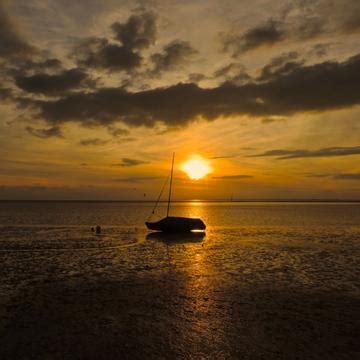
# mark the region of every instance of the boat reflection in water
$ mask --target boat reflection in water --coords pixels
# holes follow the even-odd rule
[[[169,232],[161,232],[155,231],[157,232],[152,232],[148,234],[147,233],[146,240],[152,240],[164,242],[169,243],[179,243],[177,244],[186,243],[195,243],[202,242],[204,239],[206,234],[204,231],[186,232],[181,233]]]

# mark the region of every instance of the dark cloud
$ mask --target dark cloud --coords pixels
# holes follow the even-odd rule
[[[83,41],[73,50],[72,55],[80,66],[103,69],[111,71],[123,71],[130,72],[141,66],[142,57],[140,54],[140,50],[147,48],[155,42],[156,38],[156,18],[152,13],[144,12],[139,14],[133,15],[124,23],[114,22],[111,27],[114,33],[116,42],[103,38],[90,38]]]
[[[320,43],[313,46],[310,51],[308,51],[307,55],[312,56],[321,57],[325,57],[323,56],[327,55],[329,48],[333,45],[330,43]]]
[[[5,100],[11,98],[12,94],[12,93],[11,89],[5,88],[0,88],[0,100]]]
[[[170,127],[183,126],[200,117],[211,120],[221,116],[245,115],[265,117],[290,115],[298,112],[315,111],[321,111],[344,108],[360,104],[360,56],[355,56],[344,62],[325,62],[309,66],[298,66],[286,73],[274,74],[269,80],[258,83],[253,82],[242,85],[230,84],[226,83],[214,88],[205,89],[193,84],[179,84],[167,87],[137,92],[129,92],[123,88],[105,88],[92,92],[85,92],[73,93],[60,99],[49,101],[38,101],[31,105],[39,108],[39,116],[52,125],[56,125],[70,121],[79,122],[85,125],[103,125],[108,126],[119,120],[129,126],[145,126],[152,127],[160,121]]]
[[[112,126],[108,126],[108,128],[107,128],[110,134],[114,137],[121,137],[128,136],[130,134],[129,130],[121,128],[119,128]]]
[[[224,50],[229,51],[235,56],[239,55],[247,51],[257,48],[261,46],[270,46],[284,39],[285,35],[284,29],[282,27],[280,22],[270,19],[266,23],[250,29],[241,35],[233,34],[228,34],[224,36],[223,40]]]
[[[153,71],[152,69],[153,74],[159,74],[165,71],[173,70],[177,68],[181,65],[185,63],[189,57],[197,53],[196,49],[193,49],[189,42],[179,40],[175,40],[164,47],[163,51],[160,53],[156,53],[151,56],[151,60],[154,65]]]
[[[20,78],[27,77],[39,74],[52,74],[59,73],[63,70],[61,61],[55,58],[45,58],[40,54],[31,58],[22,57],[20,58],[12,59],[12,61],[6,65],[4,75],[10,76],[12,82],[16,78]]]
[[[120,163],[114,164],[111,165],[113,166],[130,167],[136,166],[139,165],[148,164],[149,162],[141,160],[128,158],[122,158]]]
[[[252,155],[248,157],[275,157],[280,160],[287,159],[299,158],[318,157],[332,157],[339,156],[360,155],[360,146],[353,147],[335,147],[325,148],[317,150],[287,150],[279,149],[267,151],[261,154]]]
[[[31,76],[27,76],[19,75],[15,77],[15,81],[17,86],[23,90],[29,92],[38,94],[49,95],[58,95],[70,89],[77,88],[84,83],[87,78],[86,73],[79,69],[73,68],[75,69],[66,70],[58,74],[54,74],[52,75],[44,73],[36,74]]]
[[[236,63],[231,63],[215,71],[213,75],[213,78],[217,79],[221,79],[226,82],[238,85],[241,85],[250,81],[251,79],[250,75],[247,73],[245,68],[242,64]]]
[[[245,72],[245,68],[242,64],[236,63],[231,63],[224,66],[214,72],[213,76],[216,78],[220,78],[224,77],[227,78],[230,76],[231,78],[235,75],[239,74],[241,72]]]
[[[33,64],[35,65],[32,66],[37,66],[38,69],[43,68],[53,68],[57,69],[61,67],[62,64],[60,60],[55,58],[49,58],[51,59],[47,59]]]
[[[104,145],[108,143],[110,141],[98,138],[87,138],[89,139],[84,139],[79,142],[80,145],[87,146],[93,146]]]
[[[57,95],[68,89],[66,87],[60,91],[56,91],[55,87],[60,87],[69,83],[74,76],[78,75],[81,71],[77,69],[65,70],[62,67],[62,62],[55,58],[49,58],[43,53],[38,52],[36,55],[29,57],[21,57],[13,58],[5,64],[2,75],[4,81],[10,84],[15,83],[15,85],[25,91],[40,94],[53,95]]]
[[[45,129],[36,129],[30,126],[27,126],[26,129],[27,132],[36,137],[45,139],[47,138],[51,138],[55,137],[59,138],[63,138],[63,134],[60,128],[61,127],[56,126]]]
[[[131,71],[140,66],[142,58],[138,53],[133,51],[133,50],[118,44],[110,43],[106,38],[92,38],[85,40],[79,45],[75,49],[72,54],[72,55],[80,66],[110,70],[115,71]]]
[[[335,179],[340,180],[360,180],[360,173],[345,173],[343,174],[336,174],[332,177]]]
[[[258,79],[259,81],[269,80],[273,78],[277,78],[291,73],[295,70],[303,65],[303,61],[298,61],[299,55],[297,52],[292,51],[287,53],[282,54],[274,58],[266,65],[262,69],[261,74]]]
[[[156,18],[154,14],[149,12],[142,12],[144,13],[137,14],[130,16],[126,23],[121,23],[117,22],[112,25],[112,30],[114,31],[116,39],[121,42],[124,47],[131,50],[148,48],[151,45],[155,43],[156,37]]]
[[[19,34],[15,26],[12,22],[2,4],[0,2],[0,57],[6,58],[13,57],[23,57],[31,54],[36,50],[26,42]]]
[[[360,180],[360,173],[339,173],[337,174],[311,174],[307,175],[308,177],[317,178],[328,178],[336,180]]]
[[[207,78],[206,75],[199,73],[193,73],[189,74],[188,78],[189,82],[197,83]]]
[[[213,177],[213,179],[232,180],[234,180],[249,179],[254,177],[250,175],[238,174],[239,175],[235,175],[223,176]]]

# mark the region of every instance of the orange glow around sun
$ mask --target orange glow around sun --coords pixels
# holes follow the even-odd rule
[[[182,163],[181,168],[191,179],[196,180],[200,179],[204,177],[208,174],[212,172],[212,169],[209,164],[208,161],[198,156],[196,156]]]

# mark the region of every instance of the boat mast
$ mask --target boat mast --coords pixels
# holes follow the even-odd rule
[[[171,197],[172,185],[173,173],[174,159],[175,153],[173,153],[172,163],[171,172],[170,181],[169,194],[168,199],[167,212],[167,216],[168,218],[170,207]]]

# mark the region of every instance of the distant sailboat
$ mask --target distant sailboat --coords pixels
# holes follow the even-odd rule
[[[144,222],[148,229],[156,231],[169,232],[174,233],[189,232],[193,230],[206,230],[206,225],[202,220],[198,218],[176,217],[169,216],[170,205],[171,201],[172,187],[173,172],[175,152],[173,154],[171,172],[170,179],[170,183],[167,208],[167,213],[166,217],[156,222]]]

